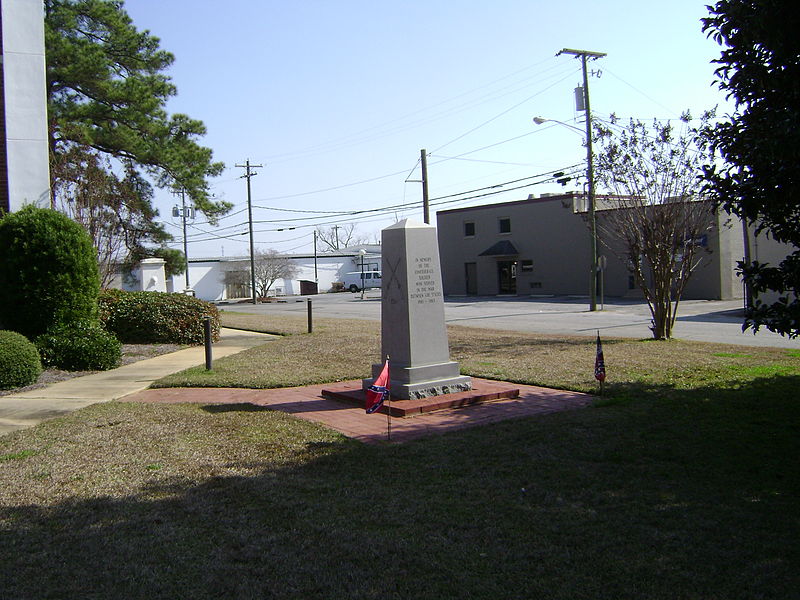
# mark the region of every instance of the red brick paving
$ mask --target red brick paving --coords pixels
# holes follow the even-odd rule
[[[125,396],[122,401],[157,403],[195,403],[216,405],[248,403],[286,412],[310,421],[317,422],[336,430],[349,437],[368,443],[387,441],[387,416],[378,414],[367,415],[363,409],[344,402],[321,397],[322,388],[330,389],[332,384],[299,387],[261,390],[234,388],[175,388],[151,389]],[[525,385],[513,384],[520,392],[517,398],[505,399],[425,413],[405,418],[391,418],[391,442],[399,442],[458,429],[502,421],[507,419],[531,416],[586,407],[592,402],[592,395]],[[349,381],[334,385],[343,389],[360,387],[361,381]],[[494,385],[498,383],[473,377],[474,384]]]

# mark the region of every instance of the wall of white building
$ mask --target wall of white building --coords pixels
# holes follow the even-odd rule
[[[42,0],[0,0],[0,15],[2,22],[2,50],[3,96],[6,140],[2,140],[6,150],[5,165],[8,184],[8,209],[14,212],[26,204],[49,206],[49,170],[47,128],[47,109],[45,75],[44,18]]]
[[[294,256],[289,258],[298,269],[296,276],[290,279],[278,279],[271,288],[270,295],[300,295],[302,280],[313,282],[317,279],[319,294],[332,291],[336,282],[341,282],[345,273],[360,271],[361,260],[358,254],[348,253],[346,254],[325,254],[316,256],[316,274],[314,256]],[[249,257],[227,257],[189,260],[189,284],[195,296],[204,300],[216,302],[237,299],[229,297],[225,279],[225,271],[239,271],[249,273]],[[165,288],[170,292],[183,292],[187,286],[185,274],[169,277]],[[380,269],[380,255],[376,248],[370,248],[370,252],[364,256],[365,269],[375,268]],[[129,281],[121,285],[125,289],[138,290],[142,288],[137,274]]]

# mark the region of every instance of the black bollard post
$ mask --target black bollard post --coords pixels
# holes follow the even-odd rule
[[[307,325],[308,333],[313,333],[312,307],[312,303],[311,299],[307,299]]]
[[[212,348],[211,321],[211,317],[207,316],[204,319],[204,333],[205,355],[205,368],[210,371],[212,368]]]

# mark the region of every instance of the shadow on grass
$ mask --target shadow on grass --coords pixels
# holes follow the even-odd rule
[[[244,402],[245,403],[227,404],[210,404],[201,406],[201,409],[206,412],[213,414],[218,414],[236,412],[263,412],[271,410],[271,408]]]
[[[6,598],[423,598],[500,598],[523,597],[563,599],[671,598],[790,598],[798,591],[800,496],[798,376],[761,378],[735,389],[709,387],[672,394],[666,385],[640,390],[638,400],[620,405],[505,422],[395,446],[364,446],[350,442],[305,443],[295,466],[280,467],[265,460],[255,476],[217,476],[197,482],[176,477],[117,498],[66,499],[49,506],[21,505],[0,512],[0,596]]]

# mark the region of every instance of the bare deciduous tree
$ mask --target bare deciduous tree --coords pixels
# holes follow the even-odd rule
[[[249,270],[228,270],[224,272],[224,282],[226,286],[226,291],[228,298],[242,298],[250,296],[250,287],[251,283]]]
[[[702,262],[706,235],[713,225],[713,207],[699,196],[698,178],[703,156],[697,148],[695,129],[689,129],[690,115],[686,113],[681,117],[682,131],[677,133],[671,124],[654,121],[651,127],[633,119],[625,126],[620,126],[614,114],[607,124],[596,123],[596,140],[602,146],[596,160],[596,176],[599,184],[615,194],[598,200],[598,226],[601,242],[625,262],[648,303],[652,318],[651,330],[655,339],[667,339],[671,337],[679,303],[690,276]],[[711,115],[704,115],[703,122]]]
[[[265,297],[268,293],[274,283],[279,279],[289,279],[295,277],[300,269],[293,264],[287,256],[283,255],[272,249],[264,251],[256,251],[254,255],[254,268],[256,291],[259,297]]]
[[[322,245],[321,252],[332,252],[341,250],[350,246],[364,244],[368,243],[368,236],[363,236],[356,232],[356,225],[352,223],[351,224],[333,226],[328,228],[317,228],[317,239]]]
[[[118,265],[128,262],[131,257],[138,259],[157,254],[156,250],[163,247],[172,238],[155,219],[158,214],[152,204],[152,188],[131,165],[125,164],[124,177],[118,177],[113,171],[109,162],[84,147],[77,147],[53,158],[51,168],[53,193],[57,209],[84,226],[92,239],[97,252],[102,287],[107,287],[111,283]],[[156,248],[146,247],[155,244]]]

